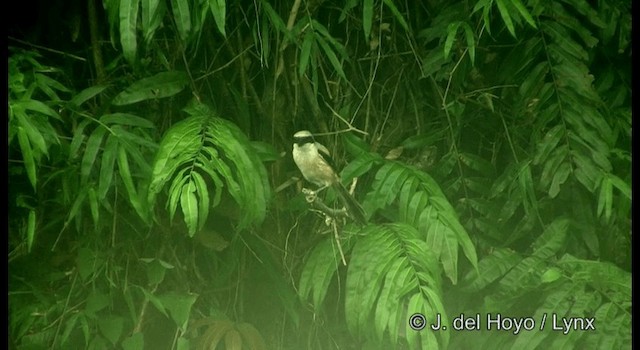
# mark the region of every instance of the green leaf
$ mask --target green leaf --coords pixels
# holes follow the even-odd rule
[[[86,300],[84,311],[86,313],[93,316],[98,312],[103,309],[110,305],[111,301],[109,295],[103,293],[98,291],[94,291],[89,294]]]
[[[54,89],[63,92],[70,92],[70,90],[59,82],[55,80],[44,74],[35,74],[35,79],[39,88],[52,100],[59,101],[60,99]]]
[[[198,202],[195,192],[196,187],[192,179],[182,186],[180,205],[181,204],[182,211],[184,216],[184,220],[189,232],[189,236],[192,237],[194,236],[198,229]]]
[[[225,26],[226,8],[226,0],[209,0],[209,5],[218,29],[222,35],[226,38]]]
[[[33,153],[36,160],[40,159],[39,154],[45,154],[48,158],[48,151],[46,142],[43,135],[33,123],[28,115],[21,113],[16,115],[16,118],[19,126],[23,128],[27,135],[29,140],[30,145],[35,148]]]
[[[496,3],[501,16],[503,19],[507,28],[511,34],[515,39],[516,36],[515,29],[512,21],[511,16],[504,1],[506,0],[495,0],[495,4]]]
[[[95,86],[92,86],[83,90],[73,97],[69,102],[70,107],[73,109],[80,107],[85,102],[99,94],[103,91],[109,86],[106,85],[99,85]]]
[[[472,29],[468,23],[464,21],[463,26],[463,27],[466,39],[468,49],[472,65],[475,63],[475,50],[476,46],[475,37]]]
[[[518,11],[523,17],[528,24],[532,27],[537,29],[536,23],[529,12],[520,0],[510,0],[511,2]]]
[[[264,10],[272,25],[280,32],[286,36],[287,40],[291,40],[291,35],[287,29],[285,24],[283,20],[273,8],[268,1],[262,0],[260,3]]]
[[[154,123],[148,120],[132,114],[126,113],[114,113],[110,114],[106,114],[99,118],[101,122],[107,125],[114,124],[123,125],[134,126],[153,129],[155,127]]]
[[[562,271],[556,267],[552,267],[545,271],[541,277],[541,282],[544,283],[550,283],[555,281],[562,277]]]
[[[118,316],[109,315],[99,318],[98,321],[99,328],[102,334],[106,338],[110,341],[112,345],[116,344],[122,334],[123,328],[124,323],[122,317]]]
[[[150,286],[155,286],[159,284],[164,280],[165,276],[166,268],[156,259],[154,259],[146,265],[146,271],[148,282]]]
[[[190,175],[175,175],[180,167],[204,170],[200,174],[207,173],[218,187],[222,187],[221,179],[225,181],[229,193],[243,210],[240,220],[240,226],[262,221],[266,212],[266,202],[270,194],[266,171],[251,144],[235,124],[218,117],[205,105],[195,103],[184,109],[191,116],[176,124],[168,130],[161,143],[153,165],[152,178],[148,193],[148,202],[153,204],[156,196],[170,179],[174,178],[170,195],[170,204],[177,200],[176,195],[184,185],[177,187],[176,182],[180,182]],[[216,205],[219,201],[221,191],[217,190],[214,199]]]
[[[179,166],[193,159],[202,146],[201,126],[202,121],[195,118],[188,118],[173,125],[164,135],[153,163],[151,181],[148,194],[149,203],[153,204],[155,197],[162,189],[168,180],[172,177]]]
[[[169,314],[167,313],[167,309],[160,298],[151,293],[147,290],[145,288],[139,287],[140,289],[148,300],[153,304],[155,308],[165,316],[168,318]]]
[[[188,77],[186,73],[181,71],[170,71],[159,73],[151,77],[144,78],[134,83],[115,97],[113,101],[113,105],[127,105],[142,101],[163,98],[172,96],[182,91],[189,83]]]
[[[552,179],[552,177],[560,166],[561,164],[566,163],[565,161],[569,153],[569,149],[567,145],[563,145],[554,149],[550,154],[544,165],[542,172],[540,176],[540,183],[542,187],[550,186]]]
[[[399,252],[400,246],[388,230],[379,230],[373,232],[369,232],[358,241],[352,252],[352,257],[348,267],[348,274],[345,295],[345,311],[349,330],[358,337],[367,327],[367,321],[371,313],[371,309],[379,292],[379,285],[383,281],[387,268],[391,267]]]
[[[631,200],[631,186],[624,181],[618,177],[612,174],[608,174],[607,176],[609,180],[627,199]]]
[[[315,40],[313,31],[308,31],[305,35],[304,39],[300,53],[300,57],[298,67],[298,73],[301,78],[304,75],[307,69],[311,52],[312,45]]]
[[[330,284],[337,270],[340,263],[340,258],[338,249],[334,245],[333,240],[327,239],[318,244],[309,255],[301,274],[298,291],[299,296],[304,300],[308,299],[310,294],[312,294],[312,302],[316,310],[321,310],[325,296],[329,289]],[[352,240],[341,242],[344,251],[349,251],[352,245]]]
[[[79,248],[76,263],[80,277],[86,282],[89,277],[95,277],[94,273],[102,267],[103,263],[102,259],[99,258],[98,254],[99,253],[87,248]]]
[[[23,160],[27,175],[32,186],[34,190],[37,190],[36,164],[30,142],[26,132],[22,127],[18,126],[18,139],[20,146]]]
[[[438,73],[442,67],[444,65],[449,62],[445,59],[443,50],[430,50],[426,57],[422,57],[422,72],[425,77],[433,75]]]
[[[67,227],[70,222],[74,219],[80,210],[85,198],[86,198],[87,192],[87,188],[85,187],[86,188],[81,188],[70,210],[66,221],[65,222],[64,227]]]
[[[555,198],[560,191],[560,186],[565,183],[567,179],[571,172],[571,165],[567,162],[563,162],[557,170],[554,176],[549,189],[549,194],[550,198]]]
[[[482,258],[478,265],[477,270],[470,270],[464,277],[461,282],[461,288],[464,292],[471,293],[477,293],[499,279],[521,261],[522,257],[517,253],[507,248],[498,248],[493,250],[490,254]]]
[[[312,19],[311,21],[311,25],[316,32],[319,33],[322,38],[332,46],[335,50],[343,59],[348,60],[349,56],[346,50],[342,44],[331,35],[326,27],[321,23],[317,21]]]
[[[544,163],[547,159],[552,151],[554,150],[564,134],[565,128],[563,124],[559,124],[549,130],[541,141],[539,141],[533,161],[533,164],[536,165]]]
[[[51,117],[58,120],[62,120],[61,119],[60,115],[50,107],[40,101],[36,100],[28,100],[24,101],[19,102],[25,110],[29,110],[33,111],[38,112]]]
[[[140,151],[142,149],[155,150],[159,147],[151,140],[151,136],[142,130],[134,130],[144,135],[144,137],[128,131],[120,125],[114,125],[110,127],[112,135],[116,137],[118,141],[134,159],[139,166],[146,171],[148,167],[147,161]]]
[[[472,169],[477,171],[484,176],[491,177],[495,174],[495,170],[492,164],[488,161],[481,157],[474,154],[468,153],[458,153],[459,160],[465,165]]]
[[[165,6],[163,2],[159,0],[141,0],[141,9],[142,7],[141,19],[142,29],[145,42],[149,43],[153,37],[154,34],[157,29],[162,23],[163,16],[165,11]]]
[[[456,234],[457,240],[469,262],[475,267],[477,267],[477,254],[474,246],[468,234],[459,221],[455,212],[447,200],[443,197],[433,196],[430,200],[434,207],[438,208],[438,216],[443,223],[452,231]]]
[[[129,202],[135,210],[141,219],[147,221],[148,217],[147,209],[144,203],[139,196],[133,181],[129,167],[128,157],[126,152],[124,148],[120,147],[117,160],[119,169],[120,176],[125,186],[129,198]]]
[[[65,322],[65,329],[60,338],[60,345],[64,346],[68,340],[70,335],[73,330],[77,329],[77,325],[79,317],[83,317],[85,316],[79,313],[77,313],[68,317],[68,318]]]
[[[585,188],[591,192],[594,192],[597,186],[600,182],[600,178],[602,173],[593,163],[592,159],[578,152],[572,152],[573,160],[576,167],[574,169],[574,174],[576,178]]]
[[[566,236],[570,221],[565,218],[557,218],[550,224],[546,228],[540,237],[539,236],[533,244],[534,252],[531,257],[536,257],[543,261],[548,259],[554,255],[563,246]]]
[[[144,334],[140,332],[137,332],[126,338],[122,341],[122,344],[123,350],[137,350],[144,349]]]
[[[341,78],[346,80],[346,76],[343,70],[342,65],[335,54],[331,47],[327,44],[325,40],[320,37],[316,37],[317,41],[327,57],[329,61],[338,74]]]
[[[191,16],[190,11],[189,4],[188,0],[171,0],[171,5],[173,10],[174,18],[175,23],[180,37],[185,44],[188,40],[192,30]]]
[[[210,206],[209,199],[209,195],[206,183],[203,177],[197,171],[193,171],[191,174],[192,179],[196,187],[196,193],[199,199],[198,204],[198,222],[197,229],[199,230],[203,228],[206,223],[208,216]]]
[[[401,296],[398,292],[402,289],[402,285],[398,284],[407,277],[410,272],[406,267],[406,258],[403,257],[394,261],[393,265],[389,269],[389,271],[385,278],[378,300],[374,318],[376,335],[382,339],[386,330],[389,329],[390,335],[392,341],[397,341],[398,327],[394,327],[391,323],[397,318],[395,317]]]
[[[93,167],[93,165],[97,157],[102,141],[107,129],[102,126],[98,126],[93,132],[90,136],[87,142],[85,151],[82,159],[81,166],[81,179],[82,183],[86,183]]]
[[[604,175],[602,179],[600,186],[600,193],[598,198],[597,215],[600,216],[604,213],[606,214],[604,216],[607,221],[610,219],[613,199],[613,191],[612,184],[608,176]]]
[[[86,137],[84,134],[84,129],[92,122],[89,120],[84,120],[79,123],[77,127],[73,133],[73,138],[69,147],[69,156],[68,161],[71,163],[77,156],[78,151],[83,143]]]
[[[98,200],[97,198],[95,189],[93,187],[89,187],[88,192],[88,196],[89,202],[92,218],[94,222],[94,228],[96,228],[97,229],[99,221],[99,207]]]
[[[365,212],[372,213],[378,209],[386,206],[396,199],[401,187],[406,180],[409,174],[408,170],[394,162],[389,162],[380,168],[376,174],[374,183],[372,187],[376,190],[367,194],[365,202]]]
[[[181,197],[182,189],[185,183],[189,181],[189,176],[184,176],[191,169],[185,168],[178,172],[173,180],[169,189],[169,198],[167,202],[167,208],[168,206],[170,220],[172,221],[176,212],[178,203]]]
[[[136,59],[137,44],[136,35],[138,16],[139,4],[140,0],[120,0],[119,10],[120,38],[124,56],[129,64],[133,64]]]
[[[357,6],[360,1],[361,0],[347,0],[345,5],[344,6],[341,10],[341,12],[340,16],[337,23],[341,23],[347,18],[348,12]]]
[[[353,178],[358,177],[366,173],[381,162],[382,158],[378,154],[366,152],[361,152],[358,156],[342,169],[340,175],[343,182],[350,182]]]
[[[363,15],[362,17],[364,34],[365,36],[365,40],[369,40],[372,27],[373,15],[373,8],[374,0],[363,0]]]
[[[192,306],[198,298],[198,294],[183,294],[175,292],[169,292],[159,297],[159,298],[164,306],[168,310],[169,314],[179,328],[183,331],[185,331],[190,317]]]
[[[452,284],[457,284],[458,276],[457,277],[458,272],[457,268],[458,258],[458,242],[457,238],[455,234],[452,230],[445,226],[443,226],[441,232],[442,235],[444,235],[442,243],[442,251],[440,255],[440,260],[442,264],[445,275],[449,278]]]
[[[454,42],[456,38],[457,31],[459,27],[462,23],[461,21],[457,21],[448,25],[447,30],[447,37],[444,46],[444,58],[446,59],[448,58]]]
[[[97,197],[99,201],[103,201],[105,198],[111,186],[113,178],[114,166],[118,151],[118,145],[117,138],[113,135],[109,135],[105,144],[105,147],[102,155],[98,188]]]
[[[26,232],[27,244],[27,251],[30,252],[33,245],[34,240],[35,236],[36,220],[36,214],[35,210],[30,210],[28,216]]]
[[[409,27],[401,12],[398,9],[392,0],[383,0],[383,3],[389,8],[396,19],[404,29],[405,31],[409,31]]]

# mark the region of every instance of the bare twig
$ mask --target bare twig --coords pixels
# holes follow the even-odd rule
[[[342,262],[344,266],[347,266],[346,260],[341,246],[339,233],[338,232],[336,224],[334,220],[332,227],[333,225],[334,236],[341,258]]]
[[[12,37],[8,37],[8,39],[9,39],[22,44],[38,49],[58,54],[84,62],[86,62],[86,58],[85,58],[68,53],[61,51],[49,48],[35,44],[19,39]]]

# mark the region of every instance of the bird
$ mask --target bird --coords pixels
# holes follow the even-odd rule
[[[341,181],[332,164],[329,151],[325,146],[315,141],[312,133],[307,130],[303,130],[295,133],[293,136],[294,141],[292,154],[294,161],[305,179],[320,187],[314,191],[317,193],[324,189],[329,187],[334,188],[345,206],[350,216],[360,224],[366,223],[366,216],[364,210],[360,205],[344,186]]]

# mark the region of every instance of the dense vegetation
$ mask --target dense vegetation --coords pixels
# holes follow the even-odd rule
[[[630,0],[508,0],[440,1],[360,0],[337,1],[113,0],[75,2],[41,1],[17,11],[9,27],[8,91],[9,269],[9,332],[11,346],[21,349],[511,349],[616,349],[631,347],[631,173]],[[291,159],[291,135],[301,129],[312,130],[333,153],[346,186],[356,179],[354,189],[370,220],[364,227],[310,210],[300,190],[299,173]],[[453,329],[461,315],[480,319],[476,332]],[[428,327],[418,332],[408,327],[411,314],[425,314]],[[564,332],[553,328],[552,317],[581,324]],[[524,321],[520,329],[512,323],[487,323],[498,315]],[[438,316],[447,329],[429,329]],[[326,203],[335,196],[327,190]]]

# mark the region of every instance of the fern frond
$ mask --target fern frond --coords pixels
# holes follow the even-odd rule
[[[474,267],[478,264],[475,248],[463,226],[459,222],[457,214],[446,198],[435,180],[425,173],[410,166],[397,162],[388,162],[379,169],[376,175],[372,191],[368,193],[364,204],[370,214],[379,209],[384,208],[392,203],[397,203],[398,209],[398,220],[409,224],[420,231],[422,238],[433,244],[431,248],[444,267],[445,274],[453,283],[457,282],[458,247],[461,247],[465,255]]]
[[[461,285],[463,292],[475,293],[479,292],[486,287],[503,276],[522,260],[522,256],[519,254],[509,249],[503,248],[499,248],[479,261],[477,270],[471,270],[463,279]]]
[[[567,219],[555,219],[533,244],[533,251],[531,255],[523,259],[505,274],[498,284],[498,293],[492,295],[487,299],[487,303],[505,308],[509,307],[512,303],[523,295],[536,287],[539,283],[544,267],[549,259],[556,254],[557,251],[563,247],[566,238],[569,222]]]
[[[442,302],[440,268],[430,248],[415,228],[406,224],[389,224],[378,226],[369,226],[362,231],[363,236],[356,243],[353,249],[348,271],[345,295],[345,309],[347,325],[353,334],[366,337],[370,334],[380,340],[388,336],[396,345],[400,334],[406,334],[407,342],[414,348],[427,348],[427,346],[440,346],[446,348],[449,340],[449,333],[445,331],[435,335],[431,332],[417,332],[409,329],[406,320],[411,314],[418,313],[425,315],[428,320],[434,320],[436,315],[440,315],[445,323],[449,323]]]
[[[184,109],[191,116],[170,128],[163,138],[155,158],[148,194],[149,203],[154,204],[157,196],[167,183],[171,181],[168,205],[171,218],[176,209],[179,198],[187,227],[191,236],[205,225],[210,203],[214,207],[219,204],[222,188],[226,184],[227,190],[241,208],[240,227],[246,227],[250,224],[262,221],[266,211],[266,203],[270,195],[270,191],[265,170],[246,137],[235,125],[214,115],[205,105],[195,104]],[[205,180],[213,181],[213,202],[209,197],[209,190]]]
[[[334,245],[333,239],[326,239],[316,245],[305,264],[302,272],[300,278],[298,293],[302,300],[308,300],[311,293],[313,306],[318,309],[322,306],[331,281],[336,272],[339,265],[340,257],[338,249]],[[347,252],[351,250],[354,240],[350,239],[341,241],[343,251]]]

